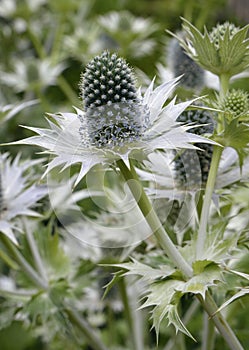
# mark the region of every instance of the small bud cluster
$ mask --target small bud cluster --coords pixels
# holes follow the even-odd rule
[[[215,27],[214,27],[210,33],[210,37],[211,41],[215,44],[216,49],[219,49],[219,46],[220,40],[224,40],[225,33],[228,31],[229,36],[230,40],[238,31],[240,29],[236,27],[233,23],[226,22],[222,24],[219,24]]]
[[[202,150],[186,150],[181,153],[176,155],[174,162],[175,168],[175,173],[180,186],[186,185],[192,187],[201,186],[205,184],[207,180],[213,151],[212,145],[203,143],[197,143],[194,145]],[[177,121],[186,124],[202,125],[202,126],[189,129],[188,132],[190,132],[199,135],[209,134],[213,132],[214,127],[214,123],[212,117],[208,111],[197,110],[193,111],[185,111],[178,117]]]
[[[204,70],[184,52],[184,50],[176,39],[172,39],[169,46],[168,55],[168,64],[174,75],[176,77],[183,75],[180,81],[180,85],[187,88],[200,88],[204,86]]]
[[[229,92],[228,92],[224,98],[221,103],[221,108],[225,111],[230,113],[230,118],[237,117],[241,115],[248,115],[249,113],[249,97],[248,93],[242,90],[237,90],[233,89]]]
[[[134,81],[131,70],[123,59],[114,54],[111,55],[107,50],[99,56],[96,56],[86,67],[85,73],[82,76],[82,80],[80,84],[81,92],[85,107],[85,109],[97,107],[114,103],[123,103],[127,101],[133,101],[137,99]]]

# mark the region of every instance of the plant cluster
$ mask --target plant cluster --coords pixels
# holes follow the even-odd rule
[[[182,18],[182,27],[174,32],[167,30],[167,49],[162,49],[158,39],[162,24],[119,9],[97,14],[98,2],[41,0],[19,2],[9,0],[2,2],[0,13],[2,50],[0,54],[0,80],[3,87],[0,93],[1,152],[0,162],[0,341],[2,350],[55,350],[65,348],[74,350],[219,349],[243,350],[249,347],[247,332],[248,317],[249,181],[249,106],[248,79],[249,57],[248,25],[240,26],[229,21],[200,29],[187,19]],[[185,14],[190,14],[190,7],[186,6]],[[157,68],[158,78],[152,77]],[[148,63],[153,60],[153,69]]]

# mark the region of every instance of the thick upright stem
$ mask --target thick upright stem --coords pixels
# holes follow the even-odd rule
[[[215,337],[215,331],[214,324],[209,318],[208,314],[206,313],[204,313],[203,318],[203,324],[202,341],[202,345],[201,350],[212,350],[214,349]]]
[[[207,182],[204,199],[201,213],[200,222],[197,239],[196,250],[196,260],[202,260],[204,248],[207,235],[207,225],[208,221],[211,202],[217,175],[218,167],[222,152],[222,148],[219,146],[214,146],[213,154]]]
[[[130,336],[132,348],[135,350],[140,350],[144,349],[141,346],[139,339],[137,339],[137,336],[135,326],[135,320],[133,316],[133,312],[130,299],[129,298],[127,291],[127,286],[124,277],[119,281],[119,288],[123,304],[124,310],[125,315],[129,329]]]
[[[220,333],[226,341],[228,345],[231,350],[244,350],[244,349],[224,318],[222,317],[221,313],[216,313],[217,309],[218,308],[209,292],[207,292],[206,295],[205,302],[203,299],[200,295],[198,296],[197,296],[201,303],[203,307],[211,318],[216,326]]]
[[[183,273],[189,279],[192,275],[192,270],[191,266],[187,263],[173,243],[166,232],[161,223],[150,202],[131,164],[131,169],[130,171],[122,160],[118,160],[117,164],[120,169],[122,174],[127,182],[131,192],[133,195],[139,207],[151,229],[152,232],[155,236],[161,246],[165,251],[167,255],[171,260]]]

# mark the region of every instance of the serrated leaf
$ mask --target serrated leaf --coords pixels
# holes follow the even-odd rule
[[[225,119],[225,128],[223,133],[220,137],[219,135],[216,141],[221,143],[221,144],[225,146],[234,148],[238,154],[239,158],[240,166],[242,169],[244,157],[247,155],[247,151],[249,144],[249,125],[238,121],[238,118],[234,118],[229,124]]]
[[[194,275],[197,275],[203,272],[207,266],[213,263],[213,261],[205,259],[206,260],[198,260],[193,262],[192,266]]]
[[[206,266],[201,273],[195,275],[184,284],[184,289],[180,290],[184,293],[186,293],[201,294],[203,298],[205,298],[205,294],[208,288],[215,285],[217,281],[222,281],[222,277],[220,268],[217,264],[211,263]],[[203,268],[203,265],[201,261],[199,261],[195,263],[197,264],[199,263],[199,267]]]
[[[175,305],[170,305],[169,307],[168,314],[168,318],[169,324],[173,324],[176,330],[176,334],[179,330],[180,331],[185,334],[189,337],[196,342],[196,340],[188,330],[181,320],[178,313],[177,306]]]
[[[174,297],[178,295],[178,301],[180,300],[179,293],[177,290],[181,289],[184,283],[185,282],[174,280],[166,280],[168,281],[157,282],[151,285],[148,290],[147,299],[144,303],[141,308],[152,306],[154,307],[152,312],[153,326],[155,329],[157,336],[158,340],[160,325],[165,316],[169,322],[168,315],[170,308],[171,302],[175,301],[174,302],[175,307],[177,307],[177,303]]]
[[[239,292],[234,295],[224,303],[218,308],[215,314],[219,312],[230,304],[237,299],[242,297],[248,294],[249,294],[249,288],[244,288],[239,291]]]
[[[108,283],[104,286],[105,290],[103,295],[102,298],[103,299],[105,298],[115,284],[120,280],[121,276],[123,276],[123,272],[121,271],[116,273],[115,273],[112,279],[111,279],[109,283]]]
[[[189,56],[204,68],[219,76],[225,74],[231,77],[236,74],[241,72],[247,68],[249,64],[249,60],[248,39],[246,39],[247,33],[249,26],[245,26],[231,37],[230,38],[229,28],[226,29],[224,36],[219,38],[219,46],[217,49],[215,42],[212,41],[206,27],[203,35],[195,26],[182,17],[183,23],[183,28],[187,34],[187,39],[185,40],[174,35],[178,40]]]
[[[159,266],[159,268],[153,268],[150,266],[142,263],[132,258],[132,262],[125,263],[112,265],[113,266],[119,267],[128,271],[123,274],[126,275],[138,275],[142,277],[142,279],[143,279],[149,282],[152,282],[157,279],[162,279],[172,275],[176,270],[170,266],[166,265]]]

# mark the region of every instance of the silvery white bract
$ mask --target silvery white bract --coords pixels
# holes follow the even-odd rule
[[[167,153],[156,152],[148,156],[148,161],[145,161],[146,169],[143,170],[137,169],[138,174],[143,181],[150,181],[153,187],[147,189],[148,194],[154,198],[167,198],[172,200],[175,199],[180,201],[184,200],[187,192],[193,195],[201,188],[201,177],[195,187],[189,186],[187,182],[183,188],[179,187],[174,168],[174,157],[176,156],[169,152]],[[229,147],[224,149],[219,166],[216,182],[216,189],[224,188],[238,181],[242,181],[249,178],[249,160],[247,157],[241,172],[238,162],[238,156],[235,150]],[[196,160],[198,163],[198,158],[196,155]]]
[[[48,165],[46,173],[58,166],[63,166],[63,169],[77,163],[81,163],[81,169],[75,184],[77,184],[95,164],[112,164],[115,160],[122,159],[128,166],[128,161],[129,157],[143,157],[157,149],[168,149],[195,148],[191,143],[198,142],[208,142],[207,140],[197,135],[187,133],[188,127],[179,125],[176,121],[177,117],[190,105],[192,101],[185,102],[177,104],[174,99],[164,107],[165,102],[177,84],[178,78],[161,85],[154,89],[154,82],[153,80],[143,96],[138,92],[139,105],[134,101],[135,107],[131,107],[131,102],[127,103],[127,108],[133,110],[141,105],[141,112],[147,111],[147,115],[137,115],[138,120],[146,117],[146,126],[143,122],[143,129],[136,139],[124,136],[121,141],[107,147],[98,147],[100,145],[89,142],[89,124],[85,112],[77,108],[75,113],[70,113],[50,114],[48,119],[49,128],[45,129],[32,127],[25,127],[35,132],[37,136],[15,142],[13,144],[25,144],[36,145],[45,148],[46,152],[54,156]],[[110,107],[110,113],[114,109],[124,110],[123,106],[119,107],[120,104],[112,104]],[[96,113],[101,114],[101,106],[96,108]],[[95,122],[95,127],[102,127]]]
[[[17,241],[13,231],[21,229],[16,226],[14,219],[18,216],[38,216],[40,215],[31,209],[31,208],[36,205],[39,200],[46,195],[47,189],[43,186],[38,186],[34,184],[29,187],[29,176],[25,174],[28,169],[41,162],[40,160],[29,160],[21,162],[19,154],[12,162],[7,152],[0,156],[0,231],[4,234],[17,245]]]

